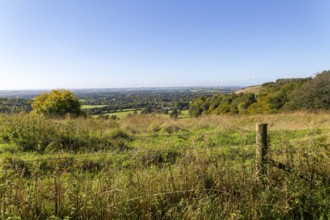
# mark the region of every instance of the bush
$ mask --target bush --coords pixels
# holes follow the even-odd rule
[[[171,111],[170,116],[171,119],[177,119],[179,114],[177,110],[178,109],[175,109]]]
[[[81,106],[76,96],[71,92],[67,90],[64,90],[60,89],[58,90],[54,90],[49,93],[44,93],[40,95],[35,98],[32,104],[33,112],[49,116],[53,116],[62,117],[68,114],[75,116],[79,116],[82,115]]]

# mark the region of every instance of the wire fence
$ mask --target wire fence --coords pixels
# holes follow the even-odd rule
[[[91,198],[98,194],[100,200],[104,197],[112,199],[104,200],[108,209],[116,208],[137,203],[150,202],[166,196],[170,202],[172,196],[194,196],[199,193],[221,194],[225,197],[231,193],[235,193],[234,188],[218,187],[211,185],[207,189],[209,177],[199,177],[210,168],[209,172],[221,178],[223,174],[228,181],[228,187],[234,184],[236,180],[233,176],[237,175],[245,176],[239,180],[249,179],[252,175],[254,163],[244,164],[246,156],[250,162],[254,160],[255,138],[256,131],[246,131],[238,130],[235,137],[246,141],[233,141],[233,137],[227,132],[184,133],[149,135],[133,135],[126,141],[135,142],[142,145],[147,141],[156,141],[160,136],[164,138],[198,136],[216,136],[211,139],[201,138],[198,142],[203,143],[219,139],[223,140],[230,139],[227,143],[217,142],[213,145],[198,145],[196,140],[184,140],[185,145],[168,146],[164,148],[157,146],[149,149],[137,146],[122,150],[81,154],[66,152],[56,152],[51,156],[33,154],[33,158],[24,158],[23,154],[17,155],[13,154],[1,159],[2,167],[0,193],[0,212],[4,217],[7,213],[6,206],[19,207],[24,199],[19,193],[26,189],[26,198],[36,198],[27,200],[32,208],[34,203],[51,205],[51,209],[55,214],[59,213],[62,207],[68,204],[67,201],[73,196],[73,201],[80,201],[88,193]],[[123,155],[135,161],[141,159],[140,155],[149,154],[185,153],[190,151],[199,156],[203,156],[207,153],[211,155],[221,148],[235,150],[230,154],[238,157],[233,163],[229,154],[223,161],[218,159],[214,161],[188,157],[187,164],[178,162],[178,166],[167,165],[162,167],[140,166],[132,168],[112,169],[111,164],[103,169],[94,172],[93,168],[88,173],[83,170],[88,168],[78,169],[71,160],[81,160],[91,158],[96,158],[103,162],[107,163],[106,159]],[[286,145],[308,145],[318,142],[317,138],[320,133],[309,130],[297,130],[290,133],[299,133],[293,138],[289,136],[280,136],[277,131],[271,131],[267,134],[270,136],[269,143],[270,149],[279,146],[284,146],[284,151],[275,153],[286,154]],[[46,168],[44,162],[55,163],[49,172],[41,170]],[[248,155],[239,155],[239,150],[243,147],[249,151]],[[322,135],[329,137],[327,130],[321,130]],[[159,181],[168,181],[167,186],[162,186]],[[189,184],[189,178],[195,178],[196,182]],[[157,182],[157,186],[150,185],[149,181]],[[10,164],[12,159],[14,166],[6,167],[7,163]],[[216,168],[212,170],[211,163],[216,163]],[[58,167],[61,161],[68,162]],[[236,174],[238,165],[241,173]],[[143,189],[150,186],[150,191]],[[221,179],[224,183],[225,187],[226,179]],[[165,143],[162,139],[158,144]],[[132,175],[137,179],[132,181]],[[195,165],[200,168],[193,169]],[[278,139],[273,139],[274,135]],[[161,177],[156,176],[161,173]],[[139,143],[138,140],[144,140]],[[76,186],[80,184],[80,188]]]
[[[77,159],[94,158],[98,158],[114,156],[120,154],[127,154],[134,155],[146,153],[165,153],[177,151],[178,152],[182,152],[194,150],[203,151],[209,149],[227,148],[236,147],[255,147],[254,139],[253,135],[257,132],[248,130],[241,130],[241,129],[235,132],[237,134],[242,131],[246,135],[239,138],[246,140],[239,142],[217,143],[213,146],[191,146],[195,144],[193,143],[189,144],[190,146],[191,147],[181,146],[170,147],[166,149],[159,148],[147,149],[139,148],[135,147],[124,150],[115,150],[99,153],[100,152],[83,154],[76,153],[68,154],[68,152],[59,151],[54,153],[55,157],[43,157],[42,155],[38,155],[37,158],[30,159],[21,157],[22,155],[11,154],[6,156],[7,160],[11,158],[20,158],[21,161],[28,162],[52,161],[59,160],[63,160],[73,158]],[[310,144],[318,140],[298,140],[294,138],[310,138],[313,134],[313,130],[308,129],[303,129],[301,130],[284,130],[277,131],[275,130],[269,131],[270,140],[274,134],[278,134],[279,132],[284,134],[289,133],[300,134],[300,135],[294,136],[293,139],[287,139],[278,141],[269,141],[269,146],[276,146],[286,144],[297,145],[306,144]],[[217,135],[223,138],[230,137],[229,132],[214,132],[194,133],[190,132],[188,133],[162,134],[140,135],[133,135],[128,138],[128,141],[141,140],[157,140],[157,138],[163,137],[167,138],[174,137],[189,137],[193,136],[197,137],[201,136],[201,137]],[[330,131],[330,129],[317,129],[317,132],[322,133]],[[61,141],[62,140],[56,139],[44,139],[45,142]],[[75,144],[75,140],[72,140],[66,144]],[[0,159],[0,163],[3,163],[4,158]],[[201,140],[197,142],[204,142],[209,140]],[[302,133],[307,133],[307,135],[301,135]],[[99,143],[90,143],[94,145]]]

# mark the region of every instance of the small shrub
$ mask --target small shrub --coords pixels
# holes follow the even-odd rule
[[[170,134],[177,133],[181,130],[183,130],[181,128],[175,125],[172,125],[168,126],[162,129],[167,133]]]
[[[131,136],[127,133],[119,129],[115,130],[110,133],[110,138],[113,139],[119,139],[130,140],[131,138]]]

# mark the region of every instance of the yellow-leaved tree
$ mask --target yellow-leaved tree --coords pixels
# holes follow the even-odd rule
[[[49,93],[44,93],[34,98],[32,105],[33,112],[41,114],[48,116],[57,117],[62,117],[67,115],[78,116],[82,115],[81,106],[76,96],[70,91],[62,89],[57,89],[59,90],[53,90]]]

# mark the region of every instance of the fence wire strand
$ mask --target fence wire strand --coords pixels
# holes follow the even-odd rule
[[[217,144],[214,146],[192,147],[173,147],[166,149],[132,149],[128,149],[124,151],[115,151],[103,153],[96,153],[80,155],[78,154],[68,155],[62,154],[58,151],[56,157],[52,157],[32,159],[21,159],[21,161],[26,162],[38,162],[48,160],[63,160],[71,158],[79,159],[88,158],[99,158],[112,156],[120,154],[125,154],[130,153],[136,155],[140,153],[148,153],[157,152],[166,153],[176,151],[202,150],[210,149],[214,149],[228,147],[248,147],[255,146],[255,143],[251,144],[246,143],[239,143]],[[222,132],[207,132],[203,133],[192,133],[170,134],[164,134],[142,135],[135,135],[130,137],[129,141],[140,139],[151,139],[161,137],[173,137],[196,136],[200,136],[217,135],[228,136],[228,133]],[[269,144],[271,146],[275,146],[285,144],[297,145],[298,144],[310,144],[314,140],[285,140],[281,141],[270,141]],[[301,129],[303,130],[288,130],[288,132],[306,132],[312,130]],[[242,132],[241,131],[252,134],[257,133],[254,131],[240,130],[236,133]],[[11,157],[7,157],[7,159],[14,159],[20,155],[13,154]],[[46,142],[59,141],[59,139],[47,139]],[[269,132],[269,134],[279,132],[275,130]],[[321,129],[321,131],[326,131],[330,129]],[[250,136],[245,135],[244,138],[248,138]],[[3,158],[0,162],[3,163]],[[307,138],[308,136],[302,136]]]

